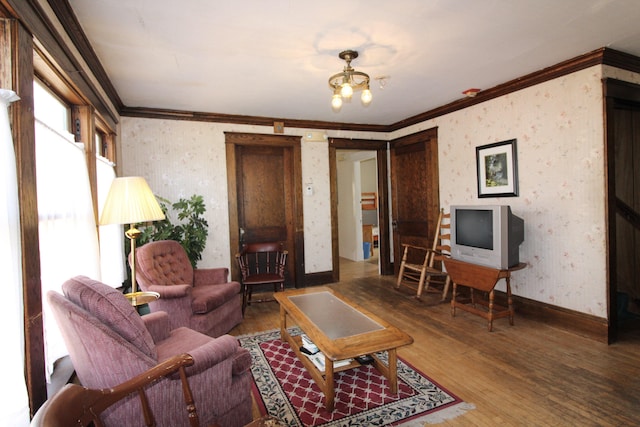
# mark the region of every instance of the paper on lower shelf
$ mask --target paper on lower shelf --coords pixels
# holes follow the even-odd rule
[[[311,355],[305,354],[305,356],[309,358],[319,371],[324,372],[325,370],[325,357],[322,352],[318,352]],[[352,359],[346,359],[344,360],[334,361],[333,364],[334,369],[337,368],[348,365],[352,362]]]
[[[302,345],[309,353],[314,354],[318,352],[319,350],[315,344],[309,339],[307,335],[303,334],[301,335]]]

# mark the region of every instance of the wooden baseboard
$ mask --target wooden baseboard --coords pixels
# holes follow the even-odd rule
[[[304,286],[297,285],[297,287],[303,287],[316,286],[328,284],[334,282],[333,277],[333,271],[327,271],[315,273],[305,274],[304,279]]]
[[[548,324],[561,329],[604,343],[608,343],[608,324],[606,319],[545,303],[514,295],[512,298],[516,314],[516,321],[519,316],[525,317]],[[502,304],[506,304],[506,295],[504,292],[496,291],[496,300]]]

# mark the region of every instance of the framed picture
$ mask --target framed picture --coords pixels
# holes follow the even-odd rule
[[[495,197],[513,197],[518,196],[517,148],[516,145],[516,139],[514,139],[476,147],[477,168],[478,198]]]

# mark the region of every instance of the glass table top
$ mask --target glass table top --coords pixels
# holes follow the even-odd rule
[[[288,297],[290,301],[300,309],[308,318],[312,322],[330,339],[335,339],[347,337],[384,329],[384,327],[364,314],[360,312],[331,293],[324,291],[321,292],[297,295]]]

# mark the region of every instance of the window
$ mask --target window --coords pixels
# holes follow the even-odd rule
[[[108,148],[106,143],[104,134],[98,131],[95,134],[95,148],[96,154],[102,157],[107,158],[108,158]]]
[[[74,123],[87,123],[96,118],[81,115],[91,114],[92,108],[85,106],[68,106],[42,83],[34,79],[34,103],[36,150],[36,170],[39,225],[39,239],[47,379],[52,374],[55,362],[68,353],[54,318],[44,298],[49,290],[60,292],[62,283],[77,275],[84,275],[110,284],[115,287],[120,286],[124,277],[124,247],[122,226],[101,227],[99,245],[93,196],[91,192],[90,178],[84,142],[75,142],[82,134],[89,138],[94,129],[76,129],[71,126],[72,118]],[[96,196],[98,213],[103,195],[107,191],[114,176],[113,164],[100,157],[108,157],[106,132],[96,131],[94,135],[97,190]],[[108,273],[102,278],[101,269]],[[70,133],[70,128],[74,129],[77,135]]]
[[[38,80],[34,80],[34,114],[36,118],[52,129],[59,132],[70,132],[70,108],[51,92],[41,83]]]

